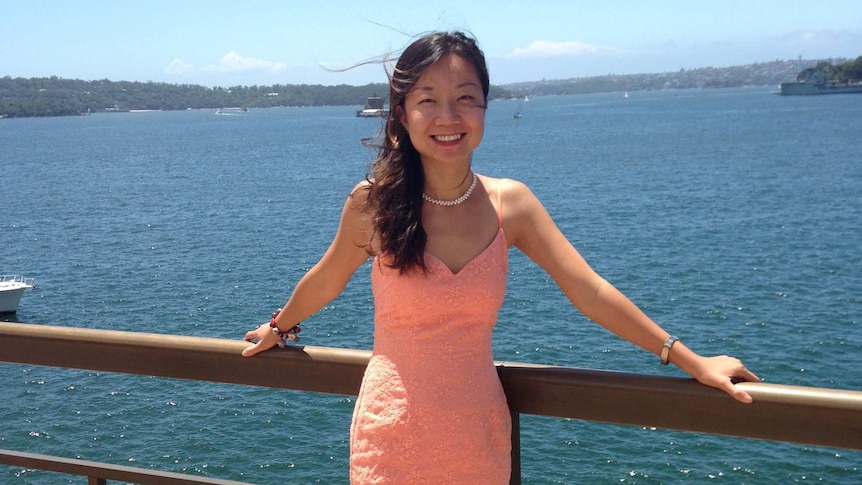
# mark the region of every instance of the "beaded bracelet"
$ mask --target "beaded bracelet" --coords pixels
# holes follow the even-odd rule
[[[279,309],[272,313],[271,321],[269,325],[273,333],[278,336],[279,340],[277,344],[280,348],[286,348],[288,340],[296,342],[300,340],[298,335],[301,331],[299,324],[296,325],[283,333],[276,325],[276,318],[282,309]]]

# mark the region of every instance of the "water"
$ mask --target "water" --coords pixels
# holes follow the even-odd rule
[[[668,329],[700,352],[738,355],[768,383],[862,390],[860,316],[862,312],[862,164],[860,160],[862,96],[778,97],[771,88],[653,92],[536,98],[519,106],[525,117],[513,121],[516,102],[492,102],[487,114],[486,137],[473,162],[479,173],[521,179],[543,200],[561,228],[596,269]],[[16,318],[24,322],[237,339],[284,301],[295,282],[317,261],[333,235],[345,196],[365,172],[373,154],[358,141],[378,133],[379,120],[354,118],[355,106],[257,110],[224,117],[205,111],[97,115],[72,118],[4,120],[0,123],[0,182],[7,196],[0,208],[0,272],[37,277],[38,290],[25,294]],[[5,364],[1,364],[0,447],[19,450],[262,483],[346,483],[351,397]],[[862,483],[862,452],[539,417],[521,417],[524,483]],[[496,359],[668,375],[682,375],[587,321],[570,306],[555,285],[518,252],[512,250],[508,295],[495,336]],[[361,268],[342,296],[304,324],[304,344],[371,349],[373,307],[366,268]],[[0,484],[78,483],[78,478],[0,466]]]

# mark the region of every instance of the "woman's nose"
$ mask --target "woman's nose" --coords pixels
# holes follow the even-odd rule
[[[446,101],[448,102],[442,102],[438,104],[438,112],[435,120],[439,123],[449,123],[456,122],[460,117],[460,113],[456,104]]]

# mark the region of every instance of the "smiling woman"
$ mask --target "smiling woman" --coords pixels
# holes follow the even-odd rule
[[[656,354],[663,365],[672,362],[703,383],[723,390],[741,402],[751,402],[751,397],[733,383],[759,378],[732,357],[701,357],[658,326],[607,281],[598,276],[563,235],[533,193],[521,182],[478,175],[472,169],[472,154],[483,139],[489,80],[485,59],[475,40],[460,32],[438,32],[421,37],[405,49],[394,68],[390,85],[390,110],[381,147],[370,178],[357,184],[345,203],[336,236],[320,261],[302,277],[283,309],[268,322],[246,333],[245,340],[257,341],[242,352],[249,357],[283,342],[291,329],[339,295],[358,268],[371,257],[371,280],[375,306],[373,350],[354,409],[350,438],[350,474],[352,483],[471,484],[508,484],[511,465],[511,416],[493,360],[492,332],[505,297],[509,246],[517,247],[548,273],[580,311],[612,332]]]

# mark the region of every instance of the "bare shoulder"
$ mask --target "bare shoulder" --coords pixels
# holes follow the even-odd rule
[[[541,207],[541,204],[532,191],[526,184],[518,180],[507,178],[494,179],[498,186],[501,193],[502,206],[504,218],[508,212],[508,216],[519,218],[528,215],[531,210],[535,210],[537,206]]]
[[[530,198],[534,196],[530,188],[526,184],[521,181],[509,178],[505,178],[499,179],[501,190],[503,190],[503,196],[513,198],[517,201],[526,197]]]
[[[515,202],[519,199],[532,194],[529,188],[521,181],[509,178],[498,178],[482,175],[480,177],[487,191],[492,195],[496,196],[496,191],[500,189],[504,205],[508,198]]]
[[[368,193],[371,187],[371,181],[364,179],[354,185],[349,194],[349,199],[356,202],[360,202],[364,204],[367,201]]]
[[[511,245],[517,245],[523,240],[525,235],[535,234],[536,228],[549,222],[549,217],[543,205],[529,187],[519,180],[505,178],[498,181],[501,193],[502,210],[504,230]]]
[[[347,203],[350,208],[364,210],[366,202],[368,202],[368,192],[371,187],[371,182],[364,179],[354,185],[347,197]]]
[[[371,238],[373,231],[372,214],[367,204],[371,185],[367,180],[362,180],[353,187],[346,199],[342,213],[341,228],[343,233],[351,238],[358,245],[365,246]]]

